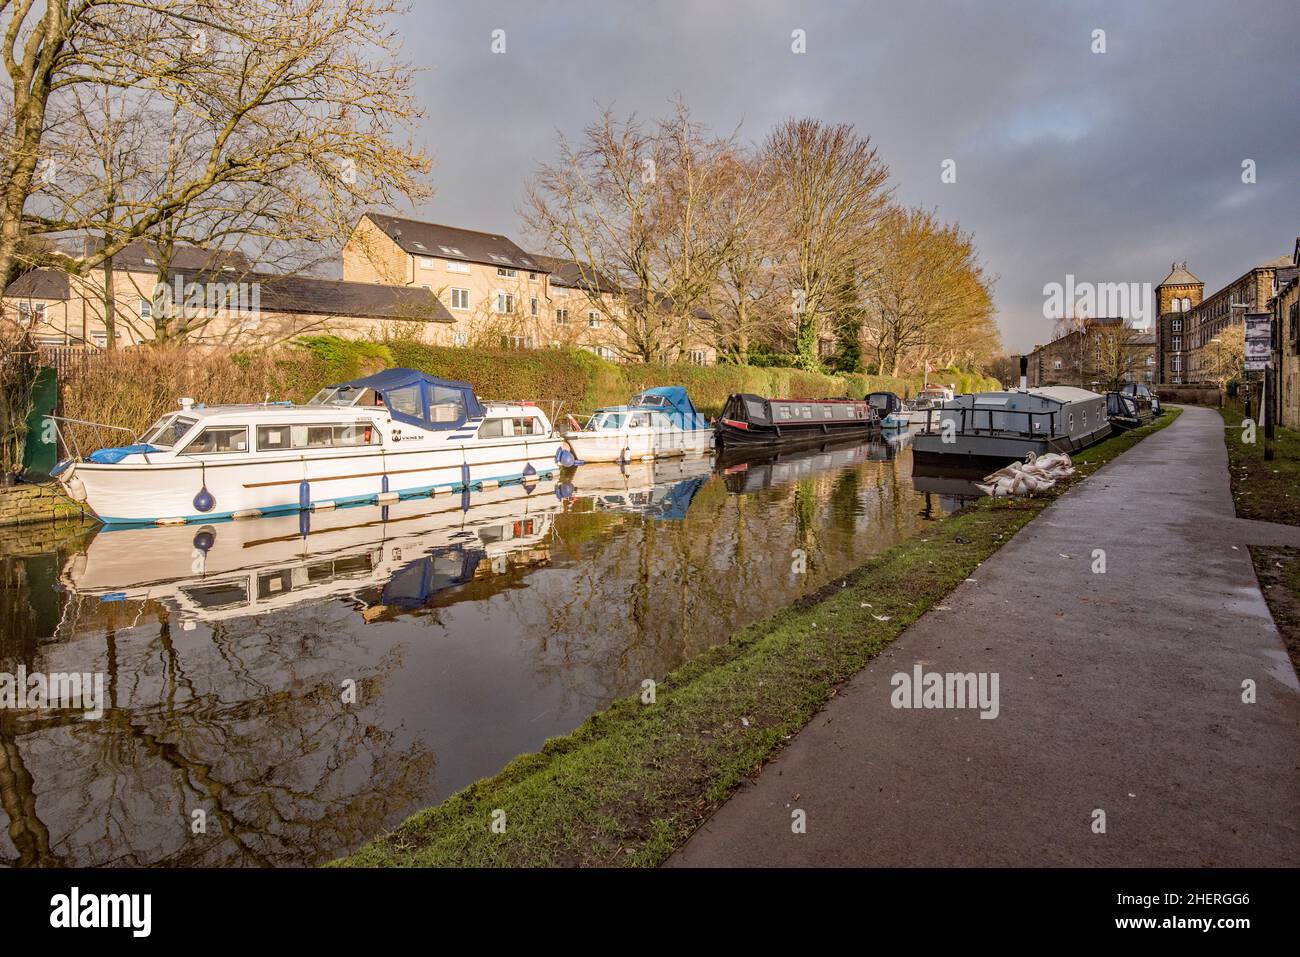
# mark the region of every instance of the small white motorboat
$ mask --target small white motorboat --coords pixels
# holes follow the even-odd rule
[[[463,489],[489,488],[513,481],[527,482],[556,471],[560,440],[547,416],[536,406],[524,402],[482,403],[468,383],[440,379],[411,369],[390,369],[365,378],[325,387],[307,405],[279,404],[204,406],[182,399],[180,410],[163,416],[137,442],[62,461],[53,472],[67,494],[106,524],[168,523],[251,517],[362,502],[390,502],[402,497]]]
[[[706,417],[697,412],[682,386],[648,388],[633,398],[627,405],[598,409],[583,428],[566,431],[563,437],[577,462],[626,462],[664,457],[708,453],[714,445],[714,429]]]

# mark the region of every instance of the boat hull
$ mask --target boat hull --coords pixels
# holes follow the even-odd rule
[[[1094,431],[1077,437],[1062,436],[1034,438],[1022,436],[1005,436],[985,434],[956,434],[951,442],[944,442],[941,432],[924,432],[914,435],[912,440],[913,460],[917,465],[952,469],[982,469],[993,471],[1032,453],[1039,455],[1055,452],[1073,454],[1096,443],[1109,436],[1113,429],[1108,421]]]
[[[725,447],[787,447],[804,446],[855,438],[869,438],[881,430],[878,422],[859,421],[839,423],[830,422],[780,426],[751,424],[746,428],[725,420],[718,426],[718,443]]]
[[[564,437],[575,456],[582,461],[596,463],[621,462],[709,453],[714,443],[714,430],[710,429],[678,430],[631,429],[619,430],[577,431],[566,433]]]
[[[558,436],[524,441],[457,443],[445,448],[390,451],[373,447],[327,450],[317,454],[272,459],[249,455],[210,457],[206,460],[162,461],[149,464],[98,464],[78,462],[57,477],[67,492],[107,525],[209,521],[362,502],[517,481],[558,471],[555,456],[561,444]],[[206,489],[212,502],[206,512],[200,509],[202,489]]]

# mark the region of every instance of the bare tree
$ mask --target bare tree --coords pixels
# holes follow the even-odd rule
[[[1112,322],[1090,323],[1087,330],[1088,384],[1095,382],[1105,391],[1117,390],[1126,382],[1135,379],[1141,357],[1139,351],[1139,332],[1126,320]]]
[[[9,121],[0,149],[6,177],[0,193],[0,288],[26,267],[48,264],[82,276],[145,236],[163,245],[199,240],[206,246],[248,237],[341,236],[360,205],[426,197],[427,157],[399,138],[400,127],[419,115],[409,96],[410,71],[393,57],[396,39],[387,24],[399,0],[50,0],[38,11],[35,0],[0,0],[12,15],[4,39]],[[115,100],[121,117],[144,111],[172,132],[157,139],[168,155],[100,179],[98,191],[40,188],[58,181],[58,158],[75,150],[66,139],[86,124],[57,122]],[[104,240],[76,255],[55,249],[20,255],[29,236],[75,233],[99,235]],[[115,160],[144,159],[146,154],[130,150],[113,154]],[[56,175],[37,180],[40,161]]]
[[[694,122],[680,99],[669,117],[647,125],[633,116],[623,122],[606,108],[576,146],[560,137],[558,163],[542,166],[529,184],[522,215],[531,231],[552,251],[577,263],[594,307],[621,333],[624,357],[645,362],[667,361],[680,352],[692,331],[695,313],[706,305],[735,237],[728,231],[714,228],[720,219],[711,210],[720,200],[726,171],[721,160],[732,148],[732,143],[710,135]],[[618,285],[623,295],[612,297],[597,294],[603,275]]]
[[[769,136],[763,146],[764,162],[770,167],[785,234],[785,272],[791,300],[797,360],[803,368],[819,368],[818,335],[831,318],[832,308],[845,275],[866,276],[872,271],[871,249],[879,221],[889,202],[888,169],[879,158],[868,137],[860,136],[847,124],[828,125],[812,118],[782,122]]]
[[[781,238],[781,223],[773,190],[772,174],[763,157],[735,149],[720,155],[720,192],[710,210],[715,218],[708,226],[731,241],[718,243],[726,250],[708,306],[712,342],[721,358],[744,363],[753,344],[771,339],[789,317],[777,304],[781,280],[778,267]]]

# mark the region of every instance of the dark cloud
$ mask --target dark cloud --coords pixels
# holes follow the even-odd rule
[[[419,212],[437,220],[518,235],[522,183],[539,162],[553,157],[556,131],[575,137],[602,103],[647,116],[661,115],[679,91],[702,122],[759,141],[776,121],[795,114],[848,122],[870,135],[892,170],[900,201],[929,206],[975,232],[984,260],[999,279],[996,295],[1005,341],[1016,349],[1044,340],[1051,326],[1042,316],[1042,286],[1073,273],[1079,281],[1158,283],[1173,260],[1184,260],[1213,289],[1255,264],[1287,252],[1300,230],[1300,76],[1294,0],[1241,3],[1064,4],[1027,0],[997,3],[798,3],[788,2],[486,3],[468,7],[418,2],[401,26],[410,59],[421,68],[416,91],[429,114],[419,133],[436,158],[436,198]],[[1242,185],[1239,175],[1245,157],[1257,161],[1258,184]],[[942,185],[939,168],[946,157],[957,161],[957,184]],[[793,29],[807,31],[807,53],[789,52]],[[506,30],[507,53],[491,53],[491,31]],[[1090,52],[1094,28],[1106,32],[1106,53]]]

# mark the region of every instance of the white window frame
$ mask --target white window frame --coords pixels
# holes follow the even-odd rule
[[[495,312],[498,314],[513,314],[514,310],[514,295],[503,291],[496,292]]]
[[[517,278],[517,270],[511,267],[497,266],[497,276],[504,278]]]
[[[467,311],[470,307],[470,289],[461,287],[452,287],[450,290],[450,309],[458,311]]]
[[[456,261],[447,261],[447,270],[451,272],[463,274],[469,274],[471,270],[468,263]]]

